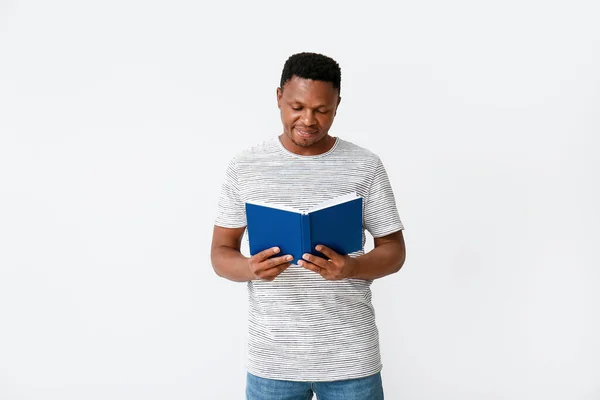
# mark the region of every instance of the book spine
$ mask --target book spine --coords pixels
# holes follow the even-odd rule
[[[303,254],[306,253],[311,253],[310,227],[310,216],[307,214],[302,214],[301,218],[302,242],[302,250]]]

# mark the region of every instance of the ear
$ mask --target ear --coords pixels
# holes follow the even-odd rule
[[[279,109],[281,109],[281,101],[283,93],[283,91],[282,89],[278,87],[276,91],[277,99],[277,104]]]
[[[341,96],[338,96],[338,98],[336,108],[334,113],[334,117],[337,113],[337,110],[342,99]]]

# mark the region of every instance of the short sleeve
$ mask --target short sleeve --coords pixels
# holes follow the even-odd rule
[[[382,237],[403,229],[403,225],[399,216],[392,188],[386,171],[381,160],[377,158],[376,166],[372,182],[369,191],[365,200],[364,223],[365,227],[374,238]]]
[[[234,158],[229,164],[226,170],[225,177],[222,185],[217,208],[217,214],[215,220],[215,225],[227,228],[238,228],[246,226],[245,204],[241,199],[238,177],[237,165]]]

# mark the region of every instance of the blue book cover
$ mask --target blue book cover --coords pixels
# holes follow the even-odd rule
[[[275,245],[282,250],[276,256],[291,254],[294,258],[294,263],[298,262],[304,253],[308,253],[327,258],[315,250],[316,245],[321,244],[331,248],[340,254],[348,254],[362,249],[363,223],[363,199],[355,193],[337,197],[303,212],[290,207],[258,202],[246,202],[246,213],[249,244],[251,256]]]

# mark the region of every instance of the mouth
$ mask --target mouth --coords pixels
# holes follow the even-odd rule
[[[304,128],[294,127],[295,132],[300,136],[306,138],[312,137],[318,134],[318,130],[314,129],[310,129]]]

